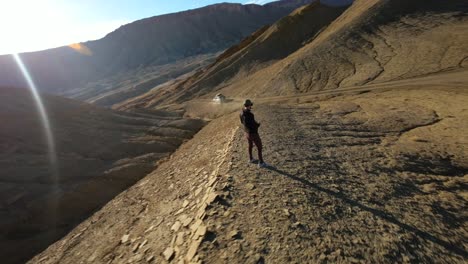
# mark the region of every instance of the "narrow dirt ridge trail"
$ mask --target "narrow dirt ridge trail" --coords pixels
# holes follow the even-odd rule
[[[288,103],[262,105],[254,110],[257,120],[261,122],[260,132],[265,148],[265,160],[272,165],[264,169],[248,163],[247,146],[236,112],[214,120],[181,147],[154,171],[128,190],[121,194],[59,241],[32,259],[30,263],[323,263],[463,263],[467,256],[467,240],[468,194],[466,190],[468,179],[468,138],[464,133],[468,127],[468,90],[456,87],[440,89],[398,89],[387,91],[369,91],[352,94],[292,100]]]
[[[260,131],[265,149],[265,160],[272,165],[268,168],[260,168],[248,163],[247,147],[242,130],[237,132],[231,158],[232,165],[227,172],[231,180],[223,185],[230,196],[218,205],[208,209],[207,228],[213,231],[212,237],[197,250],[201,261],[208,263],[391,263],[397,262],[408,263],[418,262],[463,263],[467,256],[466,213],[462,213],[467,204],[465,189],[468,169],[455,168],[449,164],[437,171],[426,171],[424,165],[413,164],[395,155],[395,149],[402,135],[410,130],[430,129],[443,121],[442,114],[420,106],[421,102],[417,99],[407,101],[406,114],[396,113],[402,121],[399,125],[373,127],[374,121],[389,117],[383,114],[392,110],[382,111],[381,116],[372,116],[368,107],[339,99],[329,102],[307,104],[296,106],[264,106],[255,111],[256,117],[262,124]],[[427,186],[435,182],[444,184],[435,191]],[[392,95],[378,95],[393,101]],[[450,199],[444,198],[450,192]]]

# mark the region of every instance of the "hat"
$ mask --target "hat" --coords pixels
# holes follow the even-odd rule
[[[253,102],[249,99],[247,99],[244,104],[245,107],[249,106],[253,106]]]

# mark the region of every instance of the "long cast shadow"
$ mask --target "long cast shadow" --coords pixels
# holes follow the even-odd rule
[[[397,225],[403,229],[413,233],[422,238],[433,242],[443,247],[447,250],[451,252],[461,256],[466,259],[468,257],[468,253],[464,249],[445,241],[438,238],[431,234],[417,228],[401,222],[394,216],[387,212],[372,208],[362,204],[354,200],[348,198],[342,193],[327,189],[291,174],[280,170],[274,167],[270,166],[268,169],[291,179],[302,183],[307,186],[328,194],[337,198],[353,206],[355,206],[365,211],[367,211],[389,222]]]

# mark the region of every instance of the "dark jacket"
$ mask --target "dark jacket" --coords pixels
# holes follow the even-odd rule
[[[261,125],[255,121],[253,113],[248,109],[243,109],[242,113],[240,115],[240,120],[244,127],[245,132],[251,134],[258,134],[258,127]]]

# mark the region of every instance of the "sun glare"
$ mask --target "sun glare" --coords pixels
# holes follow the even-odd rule
[[[2,13],[0,17],[0,32],[2,32],[2,40],[0,43],[0,54],[8,54],[47,49],[100,38],[128,21],[117,20],[105,21],[91,21],[87,17],[83,17],[77,7],[60,0],[44,0],[40,1],[26,0],[2,0],[0,3],[0,9]],[[76,50],[80,52],[88,53],[88,51],[82,49]]]
[[[34,49],[43,49],[57,44],[61,37],[59,33],[63,30],[64,24],[57,22],[63,20],[65,16],[64,11],[53,5],[53,1],[46,1],[4,0],[0,5],[3,12],[0,18],[0,32],[2,32],[2,41],[0,44],[0,53],[9,53],[15,51],[24,51]]]

